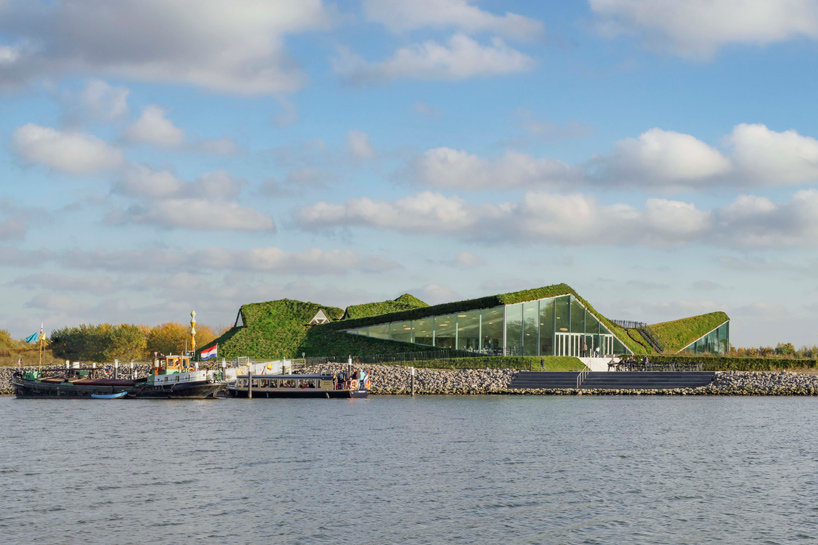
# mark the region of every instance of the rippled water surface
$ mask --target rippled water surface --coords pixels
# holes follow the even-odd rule
[[[804,398],[514,397],[375,397],[365,400],[264,400],[160,401],[22,400],[0,397],[0,541],[7,543],[401,543],[789,543],[818,541],[818,399]]]

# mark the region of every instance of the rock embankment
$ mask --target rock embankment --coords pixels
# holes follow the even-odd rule
[[[421,395],[470,395],[512,393],[508,386],[519,371],[513,370],[493,369],[438,370],[417,368],[415,372],[415,393]],[[411,393],[411,372],[409,367],[382,365],[356,365],[355,368],[369,373],[371,381],[370,392],[374,395],[406,395]],[[337,373],[346,369],[346,364],[328,363],[306,367],[300,371],[304,373]]]

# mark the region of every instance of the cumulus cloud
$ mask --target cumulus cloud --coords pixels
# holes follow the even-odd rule
[[[399,49],[388,59],[378,62],[369,62],[358,55],[344,49],[339,50],[339,56],[333,59],[333,68],[349,83],[355,84],[372,83],[383,83],[402,78],[451,81],[483,76],[503,75],[530,71],[534,65],[533,59],[525,54],[506,45],[504,41],[498,38],[492,38],[489,45],[482,45],[475,40],[463,34],[455,34],[445,46],[432,40]]]
[[[86,271],[173,273],[178,274],[199,274],[203,271],[248,271],[262,273],[290,273],[317,276],[346,274],[350,272],[383,273],[400,267],[398,263],[380,256],[368,254],[360,254],[351,250],[311,248],[293,252],[276,247],[259,247],[243,249],[234,249],[215,246],[197,250],[185,250],[162,248],[152,248],[141,250],[84,250],[76,248],[67,250],[46,252],[38,251],[16,251],[16,255],[22,262],[54,263],[63,268]],[[82,280],[75,279],[77,286],[82,286]],[[66,284],[73,282],[66,280]]]
[[[275,232],[276,228],[272,218],[254,209],[242,206],[234,202],[219,201],[191,198],[174,198],[154,202],[147,206],[134,205],[125,210],[112,213],[107,219],[109,224],[133,223],[150,225],[166,228],[182,228],[196,230],[231,230]]]
[[[716,0],[689,2],[673,0],[656,0],[649,2],[638,0],[590,0],[590,6],[598,18],[599,27],[606,35],[633,34],[643,36],[652,47],[670,50],[684,57],[699,58],[709,58],[722,46],[729,44],[763,45],[803,37],[815,39],[818,35],[818,4],[811,0]]]
[[[74,107],[79,111],[73,112],[74,117],[89,118],[104,121],[114,121],[124,117],[129,113],[128,98],[131,91],[124,87],[114,87],[102,80],[95,79],[88,82],[86,86],[78,95],[71,97]]]
[[[729,172],[732,167],[730,160],[717,150],[690,135],[654,128],[643,133],[637,138],[629,138],[618,142],[612,155],[593,161],[591,165],[592,174],[603,179],[630,185],[692,185],[706,181]]]
[[[185,183],[168,171],[155,171],[143,165],[136,164],[128,167],[117,182],[113,186],[113,191],[121,194],[139,197],[156,198],[164,198],[179,195],[184,191]]]
[[[10,285],[23,287],[31,289],[43,289],[80,292],[101,295],[110,293],[116,291],[116,286],[113,280],[107,276],[88,275],[84,276],[75,276],[44,274],[35,274],[20,277],[8,283]]]
[[[495,204],[472,204],[460,198],[426,192],[393,201],[374,201],[367,198],[353,199],[341,204],[323,202],[298,210],[295,221],[302,229],[314,231],[361,226],[410,233],[445,235],[482,242],[521,241],[582,245],[613,245],[667,247],[696,243],[726,247],[765,248],[818,246],[818,217],[813,213],[818,207],[818,189],[797,191],[789,201],[778,204],[762,197],[744,196],[723,207],[703,210],[688,202],[650,197],[641,208],[619,203],[602,205],[592,197],[580,193],[564,194],[528,192],[521,201]]]
[[[320,230],[327,227],[366,226],[382,227],[407,232],[444,233],[458,233],[475,224],[477,219],[472,213],[474,207],[458,197],[447,197],[438,193],[425,192],[391,202],[383,201],[375,201],[367,197],[351,200],[344,204],[335,204],[320,202],[300,210],[296,214],[296,222],[305,230]]]
[[[427,151],[413,161],[412,172],[417,180],[432,186],[438,187],[478,190],[521,188],[539,186],[555,186],[577,179],[578,173],[565,163],[554,159],[533,157],[529,155],[516,152],[507,152],[503,157],[496,159],[483,159],[464,151],[447,148],[436,148]]]
[[[177,127],[169,120],[165,116],[167,112],[156,105],[151,105],[144,108],[141,116],[125,132],[126,139],[135,143],[148,143],[164,147],[179,147],[185,143],[185,134],[183,130]]]
[[[472,4],[467,0],[365,0],[363,4],[364,12],[368,20],[381,23],[394,32],[401,32],[429,27],[434,28],[453,28],[469,33],[486,32],[504,36],[511,39],[534,39],[542,37],[544,33],[544,26],[540,21],[508,12],[501,16],[487,12]]]
[[[78,175],[89,174],[117,167],[124,161],[119,150],[110,146],[95,136],[74,132],[62,132],[55,129],[29,123],[16,130],[12,136],[12,148],[18,156],[30,163],[43,164],[53,170]]]
[[[818,182],[818,140],[800,135],[794,130],[779,132],[772,131],[763,124],[738,124],[725,140],[731,149],[732,155],[742,178],[754,184],[765,185],[792,185]]]
[[[370,142],[368,134],[357,130],[352,130],[347,133],[346,142],[347,151],[354,159],[361,160],[369,160],[374,159],[377,155],[377,150]]]
[[[229,3],[218,0],[124,0],[112,3],[95,0],[73,0],[69,2],[30,2],[26,0],[11,0],[5,7],[0,23],[0,32],[10,40],[30,47],[4,45],[0,53],[0,84],[19,85],[39,76],[55,76],[74,73],[99,73],[148,81],[188,84],[216,91],[250,95],[294,92],[306,82],[303,72],[289,56],[284,44],[287,36],[329,27],[332,17],[320,0],[284,1],[233,0]]]

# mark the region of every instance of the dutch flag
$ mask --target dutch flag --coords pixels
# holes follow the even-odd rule
[[[217,357],[217,345],[205,350],[202,350],[200,354],[200,359],[203,360],[212,359]]]

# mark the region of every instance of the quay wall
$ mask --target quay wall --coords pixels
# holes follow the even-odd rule
[[[415,394],[420,395],[482,395],[486,394],[525,395],[704,395],[767,396],[818,396],[818,375],[793,373],[788,371],[772,372],[755,372],[733,371],[717,372],[715,380],[706,387],[694,388],[649,390],[547,389],[510,389],[509,385],[520,371],[509,369],[476,369],[442,370],[415,368]],[[370,375],[372,395],[407,395],[411,393],[411,373],[408,367],[389,365],[356,365]],[[0,395],[13,395],[11,380],[15,367],[1,367],[0,372]],[[326,363],[302,368],[303,373],[339,372],[347,368],[345,363]],[[138,376],[145,376],[149,371],[149,364],[135,364],[135,370]],[[120,378],[125,378],[130,371],[129,367],[120,369]],[[24,367],[32,371],[38,367]]]

